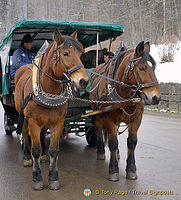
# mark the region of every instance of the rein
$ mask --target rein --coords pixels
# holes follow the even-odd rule
[[[111,97],[111,99],[117,99],[115,100],[122,99],[123,99],[116,91],[114,84],[115,83],[128,88],[132,89],[132,90],[134,93],[133,94],[129,99],[134,97],[135,95],[136,97],[137,92],[143,93],[144,92],[140,89],[150,87],[158,84],[158,82],[156,81],[148,83],[145,83],[141,84],[140,82],[134,66],[134,62],[138,60],[142,59],[142,57],[139,57],[133,58],[133,53],[130,61],[129,61],[130,63],[126,69],[126,73],[125,78],[126,81],[129,71],[132,71],[134,75],[136,81],[136,85],[132,85],[126,84],[124,82],[116,80],[114,78],[118,65],[117,63],[119,58],[122,56],[122,60],[125,54],[126,54],[127,50],[124,49],[121,44],[117,50],[114,56],[112,61],[108,63],[108,67],[106,64],[105,66],[107,66],[107,69],[111,63],[113,67],[110,69],[109,76],[105,76],[101,74],[97,73],[100,69],[99,68],[96,72],[88,69],[84,69],[87,71],[97,76],[101,77],[97,84],[96,85],[91,91],[91,92],[95,90],[99,85],[102,79],[105,79],[109,82],[105,85],[107,85],[108,95],[112,96]],[[102,69],[104,66],[103,67],[100,68]],[[124,50],[121,49],[123,48]]]
[[[56,79],[52,77],[47,73],[42,70],[39,65],[36,64],[36,58],[35,60],[34,58],[33,63],[38,69],[40,71],[44,74],[49,78],[55,82],[61,84],[63,84],[69,82],[71,81],[69,79],[65,80]],[[66,78],[67,78],[67,77],[66,76]]]
[[[84,69],[87,71],[93,74],[103,78],[110,81],[118,84],[129,88],[135,88],[135,85],[130,85],[126,84],[123,82],[118,81],[109,77],[102,75],[96,72],[92,71],[88,69]]]

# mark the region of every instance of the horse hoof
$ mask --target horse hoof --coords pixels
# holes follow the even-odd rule
[[[126,173],[126,178],[132,180],[136,180],[137,179],[137,175],[136,172],[130,172]]]
[[[38,191],[43,190],[43,182],[41,181],[39,182],[35,182],[33,185],[33,190],[34,190]]]
[[[48,161],[48,159],[46,155],[42,155],[40,158],[40,162],[44,163]]]
[[[49,184],[49,189],[52,190],[59,190],[60,189],[60,185],[59,181],[50,181]]]
[[[109,174],[109,181],[119,181],[119,173],[112,173],[114,174]]]
[[[27,160],[25,159],[24,158],[23,163],[24,167],[30,167],[34,164],[33,163],[32,159]]]
[[[105,154],[97,154],[97,160],[105,160]]]

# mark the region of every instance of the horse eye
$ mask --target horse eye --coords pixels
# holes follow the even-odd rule
[[[65,56],[68,56],[68,53],[66,52],[62,54]]]
[[[149,61],[147,61],[147,64],[151,67],[152,67],[152,63]]]
[[[145,68],[144,67],[140,67],[138,68],[142,71],[145,71]]]

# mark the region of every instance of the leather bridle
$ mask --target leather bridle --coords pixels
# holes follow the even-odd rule
[[[158,85],[158,82],[156,81],[148,83],[145,83],[141,84],[137,74],[135,68],[134,62],[138,60],[140,60],[143,58],[141,57],[135,57],[137,58],[131,58],[129,62],[130,64],[127,66],[125,75],[125,79],[126,81],[129,71],[132,71],[134,75],[136,82],[135,89],[134,89],[135,91],[144,92],[140,89],[149,87],[153,86]],[[133,53],[132,56],[133,57]]]
[[[55,47],[54,52],[54,66],[59,62],[60,62],[64,70],[64,71],[63,73],[67,80],[70,80],[70,75],[74,72],[82,68],[83,68],[85,67],[81,64],[78,64],[69,69],[67,69],[63,62],[61,58],[60,53],[58,50],[61,48],[59,47],[62,47],[64,43],[63,43],[57,47]],[[71,45],[70,47],[72,47]]]

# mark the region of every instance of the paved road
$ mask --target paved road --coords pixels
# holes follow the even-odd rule
[[[31,190],[31,178],[32,168],[23,168],[22,163],[23,153],[19,146],[16,137],[16,133],[11,136],[6,136],[3,129],[3,112],[1,107],[0,114],[0,200],[82,200],[87,199],[92,200],[96,199],[101,200],[113,199],[134,200],[181,200],[181,195],[180,191],[181,187],[181,119],[177,119],[150,115],[145,114],[139,132],[139,139],[136,151],[136,160],[138,176],[138,180],[135,181],[125,180],[126,151],[126,138],[127,132],[119,137],[119,146],[121,154],[121,158],[119,162],[120,174],[120,182],[110,182],[107,180],[108,170],[108,165],[109,153],[106,147],[106,153],[107,157],[105,161],[96,161],[96,149],[91,149],[87,147],[85,139],[70,135],[68,140],[61,143],[61,151],[58,164],[61,181],[61,189],[58,191],[50,191],[47,187],[42,191],[38,192]],[[47,179],[48,171],[48,164],[42,164],[42,170],[45,186],[48,185]],[[83,196],[83,191],[86,187],[92,190],[92,195],[88,197]],[[157,195],[151,191],[166,191],[170,194]]]

